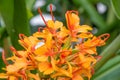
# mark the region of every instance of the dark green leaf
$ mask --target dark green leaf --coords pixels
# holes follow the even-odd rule
[[[33,15],[32,11],[35,0],[24,0],[26,1],[27,11],[28,19],[32,19],[30,18],[34,16]]]
[[[111,0],[111,4],[114,11],[117,17],[120,19],[120,0]]]
[[[33,5],[36,0],[25,0],[26,2],[27,9],[32,10],[33,6]]]

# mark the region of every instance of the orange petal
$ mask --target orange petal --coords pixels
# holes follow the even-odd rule
[[[4,73],[0,73],[0,78],[8,78],[7,74]]]
[[[79,14],[75,11],[67,11],[65,15],[66,17],[67,25],[69,30],[71,30],[71,31],[75,29],[75,27],[79,25],[80,20],[77,14]]]

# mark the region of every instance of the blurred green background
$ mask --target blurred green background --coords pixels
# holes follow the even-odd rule
[[[93,27],[93,33],[97,36],[104,33],[108,33],[111,35],[109,39],[104,47],[98,48],[98,52],[102,57],[102,59],[96,64],[95,69],[95,73],[92,78],[91,80],[120,80],[120,75],[119,77],[120,71],[120,4],[119,6],[120,0],[0,0],[0,69],[4,66],[4,64],[1,57],[1,53],[3,49],[4,49],[7,55],[5,56],[9,56],[10,55],[10,51],[9,47],[12,46],[14,46],[17,50],[21,50],[22,49],[18,42],[18,36],[21,32],[22,33],[28,36],[37,31],[38,27],[43,27],[45,26],[42,20],[37,11],[38,8],[40,7],[46,20],[47,20],[51,19],[49,7],[49,6],[51,3],[53,7],[53,11],[55,19],[64,22],[64,24],[66,24],[65,17],[65,12],[68,10],[76,10],[79,12],[80,20],[81,18],[80,25],[85,24],[89,25]],[[0,70],[0,72],[2,72],[2,70]]]

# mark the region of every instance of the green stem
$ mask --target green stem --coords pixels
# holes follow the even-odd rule
[[[120,42],[119,44],[120,40],[120,33],[115,40],[101,53],[102,59],[96,64],[95,69],[97,71],[98,71],[100,67],[104,65],[106,62],[107,60],[108,62],[108,58],[109,59],[113,56],[115,55],[116,51],[120,49]]]

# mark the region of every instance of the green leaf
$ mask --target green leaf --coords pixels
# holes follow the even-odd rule
[[[12,44],[16,49],[20,49],[21,47],[18,42],[18,38],[19,40],[18,36],[21,32],[22,33],[26,35],[30,35],[30,30],[28,20],[26,6],[25,0],[0,0],[0,11],[6,26],[7,31],[10,37]]]
[[[120,56],[116,56],[116,57],[110,60],[103,66],[102,65],[102,69],[101,67],[99,71],[95,73],[94,78],[94,80],[120,80],[120,75],[119,77],[120,72],[119,68],[120,70]]]
[[[114,41],[112,41],[112,42],[107,48],[103,50],[104,51],[100,54],[102,57],[102,59],[97,63],[95,67],[96,71],[100,71],[99,70],[106,62],[107,61],[113,56],[114,56],[116,52],[120,49],[120,42],[119,44],[120,40],[120,33],[117,37],[117,39],[116,37]]]
[[[33,5],[35,1],[36,0],[24,0],[26,1],[27,11],[28,19],[32,19],[30,18],[33,17],[32,8],[33,10]]]
[[[111,4],[114,11],[114,12],[118,18],[119,20],[120,18],[120,0],[111,0]]]
[[[33,5],[36,0],[24,0],[26,1],[27,9],[32,10]]]

